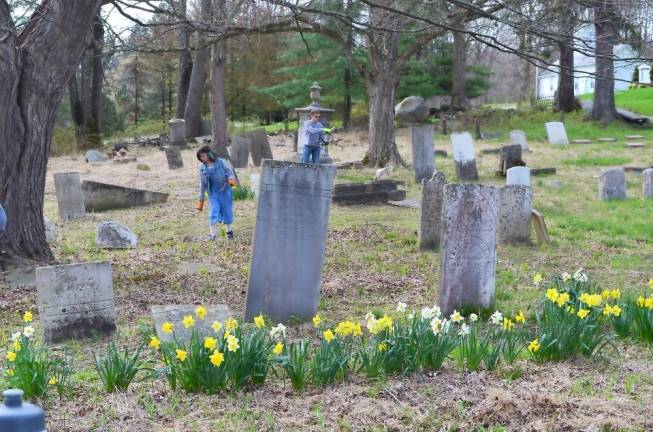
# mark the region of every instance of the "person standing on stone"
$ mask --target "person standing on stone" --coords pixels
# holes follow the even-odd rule
[[[207,194],[210,207],[209,214],[210,240],[216,240],[218,232],[218,224],[225,225],[228,239],[233,239],[234,234],[231,226],[233,222],[233,215],[232,188],[237,185],[235,174],[229,163],[225,160],[218,158],[209,146],[203,146],[197,152],[197,157],[201,164],[199,172],[200,176],[200,191],[196,207],[199,212],[203,210]]]
[[[306,138],[302,156],[302,162],[307,163],[320,164],[320,158],[322,139],[323,133],[330,133],[332,129],[327,128],[319,121],[320,117],[319,111],[315,110],[311,110],[310,115],[311,118],[304,123],[304,127]]]
[[[4,232],[6,230],[6,226],[7,220],[6,214],[3,208],[2,204],[0,204],[0,234]]]

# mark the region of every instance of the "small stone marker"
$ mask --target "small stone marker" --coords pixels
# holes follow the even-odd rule
[[[80,174],[76,172],[70,173],[55,173],[54,178],[59,214],[61,219],[67,221],[85,216],[85,206]]]
[[[391,178],[393,173],[394,168],[392,164],[383,168],[378,169],[375,174],[375,180],[386,180]]]
[[[556,168],[531,168],[531,176],[533,176],[554,174],[558,173]]]
[[[609,137],[601,137],[597,139],[599,140],[597,141],[602,142],[615,142],[616,140],[615,138]]]
[[[646,145],[642,142],[628,142],[630,143],[626,143],[626,147],[631,148],[644,148],[645,146]]]
[[[499,169],[502,176],[506,176],[506,173],[508,169],[519,166],[526,166],[522,158],[522,147],[518,145],[502,146],[501,148],[500,155],[500,165]]]
[[[442,221],[442,207],[444,188],[446,181],[444,174],[440,172],[435,172],[429,180],[422,180],[422,197],[419,238],[419,249],[423,251],[430,250],[435,251],[439,250]]]
[[[169,169],[172,170],[183,168],[184,165],[182,155],[179,147],[173,146],[165,146],[164,149]]]
[[[96,228],[96,243],[98,247],[109,249],[120,249],[137,248],[137,236],[127,227],[116,222],[110,221],[103,221],[98,224]]]
[[[235,169],[236,168],[246,168],[248,164],[249,154],[249,150],[251,141],[249,139],[239,136],[234,136],[232,142],[230,154],[230,159]]]
[[[46,342],[54,343],[67,339],[89,337],[97,333],[105,334],[113,332],[116,328],[115,322],[116,316],[112,283],[111,262],[106,261],[46,267],[37,267],[35,272],[38,298],[38,306],[40,317],[40,323],[44,333]]]
[[[254,166],[259,167],[263,159],[273,159],[273,155],[271,149],[267,134],[264,128],[259,128],[245,133],[244,137],[250,140],[249,149]]]
[[[150,191],[91,181],[85,181],[81,183],[84,197],[84,205],[87,212],[111,210],[163,203],[167,202],[168,194]]]
[[[450,135],[453,149],[453,155],[456,167],[456,173],[458,178],[463,181],[467,181],[478,180],[478,173],[475,158],[473,141],[470,132],[464,132],[462,133],[453,133]]]
[[[564,123],[560,122],[549,122],[544,124],[547,132],[548,141],[554,145],[568,145],[569,143],[566,132],[565,128]]]
[[[187,147],[185,132],[185,119],[170,119],[168,123],[169,125],[169,145],[178,147],[183,148]]]
[[[535,228],[538,244],[546,243],[550,243],[550,239],[544,218],[542,214],[538,211],[532,208],[532,222]]]
[[[499,212],[499,191],[496,187],[477,184],[449,184],[445,186],[444,193],[440,258],[440,306],[444,314],[448,316],[455,309],[460,310],[466,306],[489,308],[493,301],[495,286],[496,256],[496,230]]]
[[[45,234],[47,243],[52,243],[56,242],[58,237],[56,225],[53,222],[46,218],[44,218],[44,222]]]
[[[514,130],[509,132],[509,141],[511,145],[520,145],[522,149],[522,152],[528,152],[529,150],[527,138],[526,133],[520,130]]]
[[[260,174],[250,174],[250,186],[252,191],[256,197],[258,197],[260,188]]]
[[[157,336],[163,342],[168,342],[173,341],[175,335],[180,342],[189,342],[193,330],[197,330],[201,341],[207,336],[221,335],[224,330],[225,321],[232,316],[228,306],[221,304],[216,305],[203,305],[207,311],[206,317],[202,320],[194,313],[198,305],[152,305],[150,308]],[[181,322],[186,315],[191,315],[194,319],[195,326],[186,329]],[[165,322],[171,322],[174,326],[174,333],[167,334],[162,331],[162,327]],[[222,326],[217,334],[211,326],[217,320]]]
[[[434,143],[434,126],[430,125],[426,126],[414,126],[410,128],[411,132],[412,154],[412,159],[416,182],[420,182],[431,179],[435,170],[435,159],[433,143]]]
[[[592,140],[584,139],[575,139],[571,141],[573,142],[571,143],[576,144],[592,144],[593,141]]]
[[[623,168],[618,168],[616,169],[606,169],[602,170],[599,179],[599,199],[606,201],[607,200],[626,200],[626,185],[625,172]]]
[[[302,320],[308,320],[316,313],[319,301],[322,268],[324,260],[330,207],[336,167],[332,165],[304,164],[271,160],[263,160],[261,180],[247,294],[245,320],[249,321],[261,313],[278,322],[286,322],[293,317]]]
[[[649,168],[642,172],[643,180],[642,191],[643,189],[643,196],[646,198],[653,198],[653,169]]]
[[[406,199],[406,191],[398,188],[398,186],[404,183],[392,180],[379,180],[379,181],[360,183],[340,183],[335,185],[333,195],[333,203],[341,205],[371,204],[380,203],[386,203],[390,201],[400,201]]]
[[[497,238],[499,243],[504,244],[509,244],[530,243],[531,239],[532,190],[530,186],[516,185],[510,185],[500,189],[500,205],[499,220]]]
[[[418,209],[420,208],[420,204],[417,200],[411,199],[403,199],[405,200],[395,201],[391,200],[386,203],[392,206],[405,208]]]
[[[97,150],[88,150],[85,154],[85,158],[87,162],[103,162],[107,159],[106,155],[101,152]]]
[[[640,135],[627,135],[625,138],[628,140],[637,140],[644,139],[644,136]]]
[[[516,185],[531,186],[531,178],[530,169],[526,167],[521,166],[517,166],[511,168],[506,171],[506,185]]]

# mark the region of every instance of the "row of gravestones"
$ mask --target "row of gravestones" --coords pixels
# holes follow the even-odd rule
[[[615,200],[623,200],[627,199],[625,170],[622,168],[610,168],[602,170],[599,176],[599,199],[604,201]],[[644,198],[653,198],[653,168],[642,170],[642,193]]]

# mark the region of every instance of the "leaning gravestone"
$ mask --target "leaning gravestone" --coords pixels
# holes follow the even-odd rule
[[[70,173],[54,173],[54,180],[59,213],[62,220],[71,220],[85,216],[85,205],[80,174],[76,172]]]
[[[642,172],[643,178],[643,183],[642,188],[644,198],[653,198],[653,169],[649,168]]]
[[[496,256],[496,231],[499,209],[499,190],[493,186],[470,184],[447,184],[445,188],[444,195],[440,257],[440,307],[445,315],[449,315],[455,309],[461,310],[464,306],[489,308],[493,301],[495,286]]]
[[[259,167],[263,159],[273,159],[273,157],[270,145],[266,131],[262,128],[249,131],[244,134],[245,137],[250,140],[249,149],[254,166]]]
[[[508,169],[519,166],[524,166],[525,164],[522,159],[522,149],[520,145],[501,146],[500,157],[500,171],[502,176],[506,176],[506,173]]]
[[[236,168],[246,168],[248,164],[249,156],[250,140],[246,138],[239,136],[234,136],[232,142],[230,154],[230,159],[235,169]]]
[[[435,171],[434,138],[434,126],[431,125],[427,126],[415,126],[411,127],[412,156],[413,166],[415,174],[415,181],[420,182],[431,179]]]
[[[304,164],[270,160],[263,160],[252,258],[250,268],[245,316],[247,321],[262,313],[277,322],[285,322],[294,317],[303,320],[309,319],[316,313],[319,299],[321,276],[325,252],[329,214],[336,168],[332,165]]]
[[[554,145],[568,145],[569,143],[566,132],[565,128],[564,123],[560,122],[549,122],[544,124],[547,132],[548,141]]]
[[[85,181],[81,183],[84,196],[84,204],[87,212],[100,211],[119,209],[163,203],[167,202],[168,194],[163,193],[131,188],[92,181]]]
[[[506,171],[506,185],[518,185],[531,186],[531,180],[530,169],[526,167],[520,166],[515,167],[511,168]]]
[[[514,130],[509,133],[509,141],[511,145],[520,145],[522,149],[522,152],[528,152],[529,150],[527,138],[526,133],[520,130]]]
[[[500,244],[509,244],[530,243],[531,239],[532,196],[532,190],[529,186],[517,185],[506,186],[500,190],[500,206],[497,239]]]
[[[453,155],[455,163],[457,177],[461,180],[464,181],[478,180],[478,173],[475,158],[474,147],[471,135],[467,132],[461,133],[453,133],[450,135],[453,149]]]
[[[137,244],[137,236],[127,227],[116,222],[110,221],[103,221],[98,224],[96,228],[96,245],[102,248],[111,249],[121,249],[136,248]]]
[[[115,322],[116,316],[112,283],[111,262],[105,261],[47,267],[36,267],[36,281],[40,322],[47,343],[53,343],[72,338],[90,337],[97,333],[104,334],[113,332],[116,328]]]
[[[419,249],[423,251],[430,250],[437,251],[440,245],[440,240],[442,213],[443,194],[446,181],[444,174],[440,172],[436,172],[428,181],[422,179],[422,196],[419,241]]]
[[[622,167],[616,169],[606,169],[602,170],[599,179],[599,199],[604,200],[626,200],[626,187],[625,172]]]
[[[169,170],[174,170],[184,167],[182,155],[179,147],[169,146],[164,147],[164,148],[167,161]]]
[[[163,342],[172,342],[175,336],[179,341],[184,343],[189,341],[193,330],[197,331],[201,339],[207,336],[211,336],[220,335],[223,331],[226,320],[232,317],[230,310],[226,305],[219,304],[217,305],[207,305],[203,307],[208,311],[204,319],[200,319],[195,313],[197,305],[152,305],[150,308],[157,336]],[[182,323],[183,318],[188,315],[193,316],[195,325],[187,329]],[[174,326],[174,333],[167,333],[163,332],[162,327],[165,322],[171,322]],[[215,332],[211,325],[216,321],[222,325],[219,331]]]

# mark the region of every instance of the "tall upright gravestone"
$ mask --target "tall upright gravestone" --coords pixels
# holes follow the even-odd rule
[[[526,133],[520,130],[514,130],[509,132],[509,137],[510,145],[520,145],[522,149],[522,152],[529,152],[528,142],[527,138]]]
[[[69,173],[54,173],[54,180],[58,206],[60,218],[65,221],[83,217],[85,213],[84,196],[82,190],[81,178],[79,173],[75,172]]]
[[[413,166],[415,174],[415,181],[420,182],[431,179],[435,170],[434,139],[434,126],[430,125],[426,126],[415,126],[411,127],[412,156]]]
[[[334,165],[304,164],[270,160],[263,160],[253,248],[248,285],[246,308],[246,321],[261,313],[279,322],[285,322],[292,318],[308,320],[316,313],[319,299],[321,276],[326,243],[329,213],[336,170]]]
[[[642,174],[643,181],[642,184],[642,193],[645,198],[653,198],[653,168],[650,168],[643,171]]]
[[[440,306],[443,312],[448,315],[455,309],[460,310],[463,306],[489,308],[493,301],[495,286],[496,256],[496,230],[499,212],[499,191],[497,187],[475,184],[449,184],[445,186],[442,225],[442,234],[440,252]]]
[[[428,181],[422,179],[422,195],[419,240],[419,249],[423,251],[431,250],[436,252],[439,248],[440,242],[443,196],[444,188],[446,181],[444,174],[440,172],[436,172]]]
[[[532,190],[530,186],[516,185],[509,185],[500,189],[500,206],[497,239],[499,244],[509,244],[530,243],[531,239],[532,198]]]
[[[169,170],[173,170],[183,168],[183,158],[179,147],[170,146],[166,146],[164,149]]]
[[[461,133],[451,133],[451,139],[452,145],[457,177],[463,181],[469,181],[478,180],[478,174],[475,157],[474,147],[471,134],[468,132],[463,132]]]
[[[186,140],[185,123],[185,119],[170,119],[168,123],[169,125],[169,145],[181,148],[186,148],[187,146]]]
[[[250,139],[239,136],[234,136],[232,140],[231,150],[230,155],[230,159],[235,169],[236,168],[246,168],[248,164],[249,156]]]
[[[560,122],[549,122],[545,124],[548,140],[551,144],[556,145],[568,145],[569,143],[565,128],[564,123]]]
[[[264,128],[259,128],[245,133],[245,137],[250,140],[249,149],[254,166],[259,167],[263,159],[273,159],[273,156],[267,134]]]

